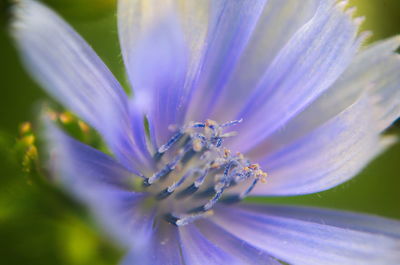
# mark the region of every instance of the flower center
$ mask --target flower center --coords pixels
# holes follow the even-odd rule
[[[144,179],[143,185],[148,192],[153,195],[157,202],[160,214],[169,222],[178,226],[185,225],[203,217],[211,215],[217,202],[232,203],[240,201],[247,196],[259,181],[264,181],[267,174],[261,170],[258,164],[253,164],[240,153],[233,154],[223,146],[224,139],[234,136],[235,132],[223,133],[226,128],[239,124],[241,120],[232,121],[223,124],[219,124],[212,120],[208,120],[204,123],[192,122],[178,130],[167,142],[158,149],[154,156],[158,169],[152,176]]]

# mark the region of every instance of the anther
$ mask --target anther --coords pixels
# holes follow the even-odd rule
[[[209,127],[213,129],[214,128],[218,125],[216,121],[208,119],[207,119],[205,124],[207,128],[208,127]]]
[[[194,139],[193,142],[193,150],[196,152],[200,152],[203,147],[202,142],[200,139]]]

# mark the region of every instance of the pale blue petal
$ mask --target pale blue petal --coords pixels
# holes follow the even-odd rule
[[[141,1],[123,1],[119,2],[118,12],[121,48],[128,74],[134,93],[135,102],[147,116],[152,127],[157,145],[163,145],[167,140],[171,133],[168,129],[169,125],[181,124],[185,113],[188,93],[184,86],[188,52],[185,45],[183,32],[172,4],[161,3],[145,3]]]
[[[143,265],[183,265],[183,257],[181,256],[181,252],[179,243],[178,228],[170,224],[164,223],[157,230],[150,243],[139,247],[135,246],[133,248],[130,252],[124,259],[121,265],[134,265],[138,264]]]
[[[182,254],[184,258],[184,264],[189,265],[197,265],[201,264],[216,265],[227,264],[238,265],[242,265],[243,263],[235,257],[230,254],[225,252],[221,248],[210,241],[205,237],[200,232],[194,225],[190,224],[179,228],[180,242],[181,246]]]
[[[252,265],[257,265],[261,264],[266,265],[276,265],[281,264],[262,250],[255,248],[239,238],[227,232],[224,228],[205,219],[197,222],[196,225],[204,236],[209,240],[222,249],[227,252],[231,254],[237,258],[241,260],[241,264]]]
[[[400,222],[373,215],[358,214],[353,212],[342,211],[319,208],[294,206],[274,205],[243,204],[239,206],[240,209],[252,211],[265,214],[311,222],[342,228],[374,234],[386,235],[386,236],[400,239]]]
[[[314,130],[333,117],[337,115],[352,104],[365,92],[371,98],[372,102],[375,107],[368,110],[376,112],[376,121],[372,124],[380,130],[386,129],[396,118],[400,116],[400,88],[400,60],[395,51],[400,45],[400,37],[394,37],[387,40],[375,43],[359,53],[346,71],[333,86],[324,93],[301,113],[288,122],[283,129],[274,133],[247,154],[254,159],[264,157],[289,144]]]
[[[258,22],[264,8],[268,0],[244,0],[240,1],[219,0],[215,1],[211,1],[211,11],[209,23],[207,39],[204,45],[204,51],[203,58],[199,66],[189,111],[188,119],[200,121],[210,118],[216,103],[219,101],[223,92],[226,88],[226,83],[231,76],[240,57],[249,42]]]
[[[74,195],[81,201],[85,203],[93,213],[97,222],[104,226],[106,231],[116,240],[125,246],[130,247],[134,243],[146,241],[152,234],[152,230],[154,214],[152,209],[147,210],[141,206],[148,196],[143,193],[134,192],[132,184],[134,180],[138,177],[124,168],[110,157],[100,152],[69,137],[49,121],[45,121],[46,126],[45,131],[50,158],[48,165],[56,182],[60,182],[66,190]]]
[[[260,163],[263,169],[269,174],[268,183],[257,185],[253,194],[266,195],[292,195],[312,193],[328,189],[349,179],[358,173],[369,162],[392,142],[391,138],[381,139],[379,127],[373,126],[376,118],[371,110],[372,105],[369,97],[363,96],[350,107],[315,130],[291,144],[268,156]]]
[[[267,136],[283,126],[288,120],[295,116],[335,82],[349,64],[360,44],[362,38],[357,38],[358,22],[353,20],[349,14],[343,12],[341,5],[331,3],[331,1],[322,1],[314,17],[299,30],[277,55],[266,71],[258,86],[251,94],[237,117],[244,118],[243,124],[238,128],[241,141],[234,142],[232,148],[245,152],[255,146]]]
[[[156,209],[145,204],[149,199],[148,194],[129,191],[114,190],[97,188],[96,186],[92,186],[91,189],[97,189],[97,192],[92,193],[88,192],[91,200],[86,202],[92,212],[98,223],[104,227],[104,231],[108,233],[113,239],[126,249],[131,249],[133,245],[139,248],[147,245],[148,242],[151,241],[155,233],[155,231],[153,227],[156,220]]]
[[[188,68],[187,77],[185,83],[185,88],[190,87],[196,75],[201,61],[203,57],[205,42],[207,34],[211,11],[211,0],[198,1],[196,0],[187,0],[178,2],[173,0],[160,1],[156,0],[118,0],[118,29],[122,53],[128,72],[132,63],[131,58],[132,54],[136,53],[136,48],[141,39],[148,34],[148,30],[168,19],[172,20],[167,22],[167,27],[175,31],[174,26],[178,23],[183,35],[188,51],[187,57]],[[132,75],[130,78],[139,78]],[[172,39],[173,35],[168,38]]]
[[[332,92],[325,96],[331,98],[331,101],[319,102],[320,105],[327,105],[329,109],[335,108],[340,109],[345,105],[338,102],[345,102],[355,98],[359,94],[365,91],[371,97],[377,117],[375,125],[381,129],[379,130],[384,130],[400,116],[400,75],[398,74],[400,70],[400,56],[395,52],[400,46],[400,37],[396,36],[373,44],[359,54],[349,68],[332,88]]]
[[[262,249],[277,258],[294,265],[301,264],[313,265],[362,264],[380,265],[395,264],[400,260],[400,240],[398,228],[400,223],[373,216],[331,212],[324,210],[319,211],[314,209],[301,208],[297,209],[283,206],[259,206],[255,207],[220,207],[212,219],[220,226],[229,232],[256,247]],[[396,228],[393,232],[389,232],[392,228]]]
[[[77,114],[100,132],[112,150],[125,165],[139,170],[148,164],[149,154],[138,148],[136,140],[140,139],[140,135],[134,137],[132,128],[126,95],[120,85],[98,56],[78,34],[54,12],[35,1],[27,0],[21,0],[15,7],[15,20],[13,24],[12,31],[25,63],[28,69],[35,79],[54,97]]]
[[[128,190],[129,186],[138,176],[128,170],[111,157],[95,149],[72,138],[62,131],[46,117],[44,117],[46,146],[49,152],[49,165],[52,172],[57,176],[56,181],[61,181],[66,188],[80,197],[85,197],[90,186],[93,185]]]
[[[297,31],[313,17],[321,0],[268,0],[263,11],[258,20],[256,27],[241,56],[222,92],[218,93],[223,93],[218,101],[212,117],[216,117],[221,121],[231,120],[237,113],[250,93],[254,90],[268,67],[272,62],[275,57]]]

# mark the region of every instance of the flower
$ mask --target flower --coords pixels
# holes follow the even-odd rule
[[[129,98],[112,74],[83,39],[54,12],[35,1],[23,0],[16,6],[13,33],[25,64],[33,76],[54,98],[73,111],[100,133],[114,156],[109,156],[70,137],[48,118],[44,118],[51,159],[49,165],[57,181],[87,204],[107,232],[131,251],[122,264],[278,264],[283,261],[293,264],[397,264],[400,260],[400,223],[379,217],[313,208],[237,203],[248,195],[275,196],[307,194],[329,189],[353,177],[370,161],[395,141],[381,134],[400,114],[400,61],[394,50],[400,45],[399,36],[360,49],[367,33],[357,34],[361,18],[353,18],[354,9],[346,8],[346,1],[322,0],[295,1],[289,0],[187,0],[183,1],[119,0],[118,25],[122,54],[134,96]]]

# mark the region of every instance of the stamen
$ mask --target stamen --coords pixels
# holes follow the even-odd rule
[[[146,185],[144,186],[149,186],[153,184],[156,181],[166,176],[172,171],[173,171],[181,158],[180,156],[177,156],[173,162],[169,163],[162,169],[156,173],[151,176],[150,178],[146,179],[144,183]]]
[[[204,169],[205,170],[200,171],[200,176],[195,180],[193,184],[188,187],[180,192],[176,195],[176,198],[180,199],[188,196],[191,195],[197,191],[204,182],[208,174],[209,170],[208,168]]]
[[[162,154],[169,150],[174,144],[180,140],[185,133],[181,131],[178,131],[167,143],[161,146],[158,150],[158,154]]]
[[[230,150],[223,147],[224,139],[234,136],[236,132],[223,133],[223,129],[241,123],[242,119],[224,123],[220,125],[211,119],[203,123],[199,122],[192,122],[178,130],[153,156],[161,169],[143,181],[145,186],[150,186],[159,180],[167,181],[167,178],[173,178],[166,187],[160,189],[161,183],[148,190],[163,204],[163,215],[165,220],[178,226],[186,225],[200,218],[206,217],[212,214],[212,208],[220,201],[227,203],[232,203],[242,200],[252,191],[259,181],[263,182],[267,174],[261,170],[258,164],[253,164],[240,153],[232,154]],[[227,190],[234,186],[243,185],[249,183],[240,194],[224,195]],[[192,183],[183,188],[184,183],[188,182],[188,179],[192,179]],[[201,205],[193,208],[196,204]],[[167,199],[166,203],[161,201]]]
[[[191,149],[192,147],[190,143],[188,143],[183,149],[179,150],[179,152],[177,156],[173,159],[173,161],[169,163],[163,168],[159,171],[154,174],[144,182],[145,186],[149,186],[151,185],[158,180],[166,176],[175,169],[175,168],[178,164]]]
[[[251,184],[244,192],[239,195],[239,199],[241,200],[245,198],[254,188],[257,183],[258,183],[259,179],[257,178],[255,178]]]
[[[171,185],[162,191],[157,195],[157,199],[162,200],[160,199],[164,199],[171,195],[174,191],[184,183],[186,179],[198,172],[195,172],[200,170],[190,170],[189,172],[185,174],[176,182],[175,182]]]
[[[205,204],[201,206],[195,208],[189,211],[190,213],[205,212],[211,209],[218,201],[221,197],[226,187],[226,185],[221,183],[219,183],[220,184],[219,186],[215,188],[215,193],[213,197]]]
[[[226,166],[225,165],[224,174],[220,181],[215,185],[214,189],[215,193],[213,197],[205,204],[201,206],[195,208],[190,211],[191,212],[204,212],[210,210],[218,201],[221,197],[225,189],[230,186],[230,182],[232,182],[232,181],[229,176],[229,173],[232,167],[237,166],[237,162],[235,161],[230,161]]]
[[[215,213],[211,210],[206,212],[195,214],[187,215],[179,217],[174,216],[176,215],[170,214],[165,215],[165,219],[169,222],[177,226],[183,226],[193,222],[201,218],[210,216],[214,214]]]

